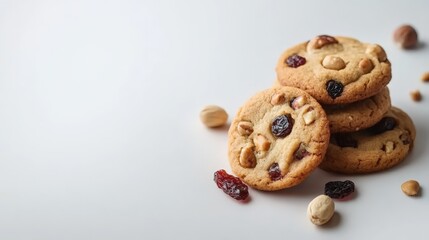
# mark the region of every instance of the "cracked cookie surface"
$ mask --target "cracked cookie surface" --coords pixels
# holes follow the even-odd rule
[[[331,133],[344,132],[352,132],[367,128],[377,123],[390,108],[391,106],[391,101],[389,91],[385,86],[381,92],[369,98],[349,104],[329,105],[324,105],[323,107],[328,117]]]
[[[232,122],[228,134],[228,156],[232,171],[248,185],[259,190],[271,191],[278,190],[294,186],[303,181],[321,162],[328,146],[330,133],[328,119],[320,104],[306,92],[296,88],[279,86],[262,91],[250,98],[239,110]]]
[[[390,168],[400,163],[408,154],[412,149],[416,134],[415,127],[410,117],[400,109],[395,107],[392,107],[383,117],[379,122],[370,128],[356,132],[346,133],[332,134],[329,146],[324,159],[319,168],[334,172],[351,174],[376,172]]]
[[[391,80],[391,65],[383,48],[376,44],[363,43],[355,39],[346,37],[334,37],[326,35],[320,35],[307,42],[302,43],[288,49],[282,54],[276,66],[277,80],[280,85],[297,87],[306,91],[315,98],[322,104],[338,104],[351,103],[371,97],[381,91]]]

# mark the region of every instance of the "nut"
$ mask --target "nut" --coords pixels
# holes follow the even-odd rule
[[[415,196],[419,193],[420,187],[419,183],[415,180],[409,180],[405,182],[401,185],[402,192],[403,191],[406,195],[411,196]]]
[[[330,55],[328,55],[323,59],[322,64],[324,68],[334,70],[339,70],[344,69],[346,65],[343,59],[342,58]]]
[[[291,107],[295,110],[296,110],[305,105],[305,100],[303,96],[299,96],[295,98],[291,101]]]
[[[338,40],[335,38],[331,36],[327,35],[320,35],[314,38],[309,42],[307,47],[311,49],[319,49],[325,46],[326,45],[331,44],[338,43]]]
[[[265,151],[269,150],[271,144],[267,139],[266,137],[260,134],[259,134],[254,138],[254,142],[256,149],[256,151]]]
[[[364,73],[362,74],[366,74],[372,71],[374,67],[374,65],[370,59],[366,58],[362,59],[359,63],[359,69]]]
[[[387,141],[384,146],[384,149],[386,153],[391,153],[395,148],[395,144],[391,141]]]
[[[316,118],[316,112],[314,110],[310,110],[310,111],[303,114],[303,118],[306,125],[308,125],[314,122]]]
[[[404,133],[399,136],[401,137],[399,137],[403,144],[406,145],[410,144],[411,142],[411,137],[409,132],[407,131],[404,132]]]
[[[316,225],[322,225],[328,222],[332,217],[335,211],[335,206],[334,202],[329,196],[325,195],[319,195],[310,202],[307,209],[307,215],[312,223]]]
[[[239,162],[240,166],[247,168],[252,168],[256,166],[256,158],[253,151],[253,146],[247,146],[243,148],[242,148],[239,159]]]
[[[426,72],[422,74],[421,79],[423,82],[429,82],[429,72]]]
[[[414,90],[410,92],[410,95],[413,101],[417,102],[422,100],[422,96],[419,90]]]
[[[203,123],[208,127],[218,127],[222,126],[227,122],[228,116],[228,115],[224,109],[218,106],[214,105],[209,105],[205,107],[204,107],[202,111],[200,113],[200,118]]]
[[[240,135],[245,136],[246,136],[250,135],[253,131],[253,124],[250,122],[246,121],[242,121],[238,123],[237,127],[237,131],[238,131]]]
[[[376,44],[372,44],[368,46],[366,50],[366,54],[372,55],[377,57],[377,59],[381,62],[385,62],[387,60],[387,56],[384,50],[380,45]]]
[[[274,105],[283,104],[285,101],[285,95],[282,93],[277,93],[273,95],[271,100],[271,104]]]
[[[416,48],[418,41],[418,36],[416,30],[410,25],[402,25],[394,31],[393,37],[396,44],[400,47],[406,49]]]

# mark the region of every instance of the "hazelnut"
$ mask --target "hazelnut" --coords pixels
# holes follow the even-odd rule
[[[414,90],[410,92],[410,95],[413,101],[417,102],[421,101],[422,97],[422,96],[419,90]]]
[[[429,72],[426,72],[422,74],[421,79],[423,82],[429,82]]]
[[[228,116],[228,115],[224,109],[218,106],[214,105],[210,105],[205,107],[204,107],[200,113],[200,118],[203,123],[204,124],[208,127],[218,127],[222,126],[227,122]]]
[[[395,43],[397,43],[401,48],[406,49],[416,48],[418,41],[418,36],[416,30],[410,25],[403,25],[398,28],[395,31],[393,36]]]

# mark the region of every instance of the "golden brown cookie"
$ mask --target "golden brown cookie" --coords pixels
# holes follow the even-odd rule
[[[377,124],[370,128],[358,132],[333,134],[324,161],[319,165],[322,169],[339,173],[355,174],[356,173],[369,173],[384,170],[392,167],[400,163],[408,154],[412,149],[416,134],[415,127],[410,117],[399,108],[392,107]]]
[[[309,41],[297,45],[286,50],[281,56],[277,64],[276,71],[278,80],[281,85],[297,87],[306,91],[315,98],[322,104],[341,104],[354,102],[368,98],[380,92],[391,80],[391,66],[382,47],[376,44],[363,43],[355,39],[346,37],[334,37],[326,35],[320,35]]]
[[[327,117],[320,104],[305,91],[290,87],[275,87],[258,93],[249,99],[239,110],[232,122],[228,134],[228,149],[229,161],[233,172],[247,184],[252,187],[261,190],[272,191],[291,187],[300,183],[317,167],[322,160],[329,142],[329,125]]]
[[[391,107],[391,101],[389,91],[385,86],[381,92],[369,98],[352,103],[335,105],[324,105],[323,107],[328,117],[330,124],[331,133],[344,132],[350,132],[357,131],[361,129],[365,129],[377,123]]]

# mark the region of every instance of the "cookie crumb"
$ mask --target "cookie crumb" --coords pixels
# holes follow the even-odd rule
[[[429,72],[424,72],[421,77],[421,80],[424,82],[429,82]]]
[[[419,90],[414,90],[410,92],[410,95],[413,101],[418,102],[422,100],[422,96]]]

